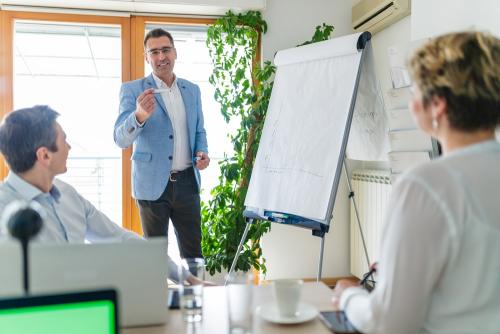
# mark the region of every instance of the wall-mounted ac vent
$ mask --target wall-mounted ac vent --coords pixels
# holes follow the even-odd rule
[[[397,21],[410,14],[410,0],[362,0],[352,8],[352,26],[355,31],[368,31],[373,34],[396,22]]]

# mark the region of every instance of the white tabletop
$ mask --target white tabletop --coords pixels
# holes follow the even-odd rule
[[[208,287],[204,289],[204,298],[203,321],[196,326],[189,326],[183,321],[179,310],[170,310],[168,314],[169,319],[166,325],[162,326],[154,326],[122,329],[122,334],[163,334],[167,333],[172,334],[190,333],[195,334],[224,334],[228,333],[228,324],[226,299],[224,287]],[[258,316],[254,316],[254,334],[266,333],[309,333],[322,333],[327,334],[331,332],[324,326],[318,318],[308,322],[294,325],[283,325],[271,323],[264,320]],[[334,310],[331,302],[332,292],[327,286],[322,283],[310,282],[312,283],[304,283],[302,294],[302,302],[312,305],[320,311],[330,311]],[[255,287],[254,293],[254,306],[265,305],[273,302],[273,293],[271,285],[261,285]]]

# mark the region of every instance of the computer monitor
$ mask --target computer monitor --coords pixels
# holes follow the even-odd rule
[[[89,333],[98,334],[113,334],[118,333],[118,316],[116,298],[116,292],[112,290],[102,290],[85,292],[51,295],[21,297],[9,299],[0,299],[0,328],[2,333],[31,334],[47,333],[56,334],[85,334]]]

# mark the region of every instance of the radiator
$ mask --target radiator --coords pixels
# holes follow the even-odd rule
[[[365,240],[370,261],[372,263],[378,261],[380,239],[383,228],[386,210],[391,188],[391,182],[390,173],[385,171],[367,170],[357,170],[352,173],[351,180],[352,188],[358,209],[359,217]],[[368,267],[356,217],[355,208],[351,200],[350,219],[350,264],[351,274],[359,278],[369,270]]]

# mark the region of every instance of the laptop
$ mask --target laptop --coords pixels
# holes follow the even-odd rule
[[[106,288],[112,288],[117,290],[120,313],[120,325],[124,327],[163,324],[167,319],[167,238],[160,238],[155,240],[145,241],[131,241],[127,242],[94,244],[33,245],[31,250],[30,271],[30,289],[32,293],[56,293],[79,290],[92,290]]]
[[[7,299],[0,299],[0,328],[2,333],[31,334],[47,333],[56,334],[85,334],[89,333],[98,334],[118,334],[118,320],[116,298],[116,293],[113,289],[80,293],[22,297]]]
[[[29,259],[30,271],[30,293],[35,295],[46,294],[54,294],[67,292],[104,289],[116,289],[120,314],[120,326],[125,327],[164,324],[167,320],[167,238],[159,238],[146,241],[136,241],[90,244],[30,244],[30,255]],[[12,242],[0,243],[0,298],[11,296],[19,296],[23,294],[22,285],[21,250],[19,246]]]

